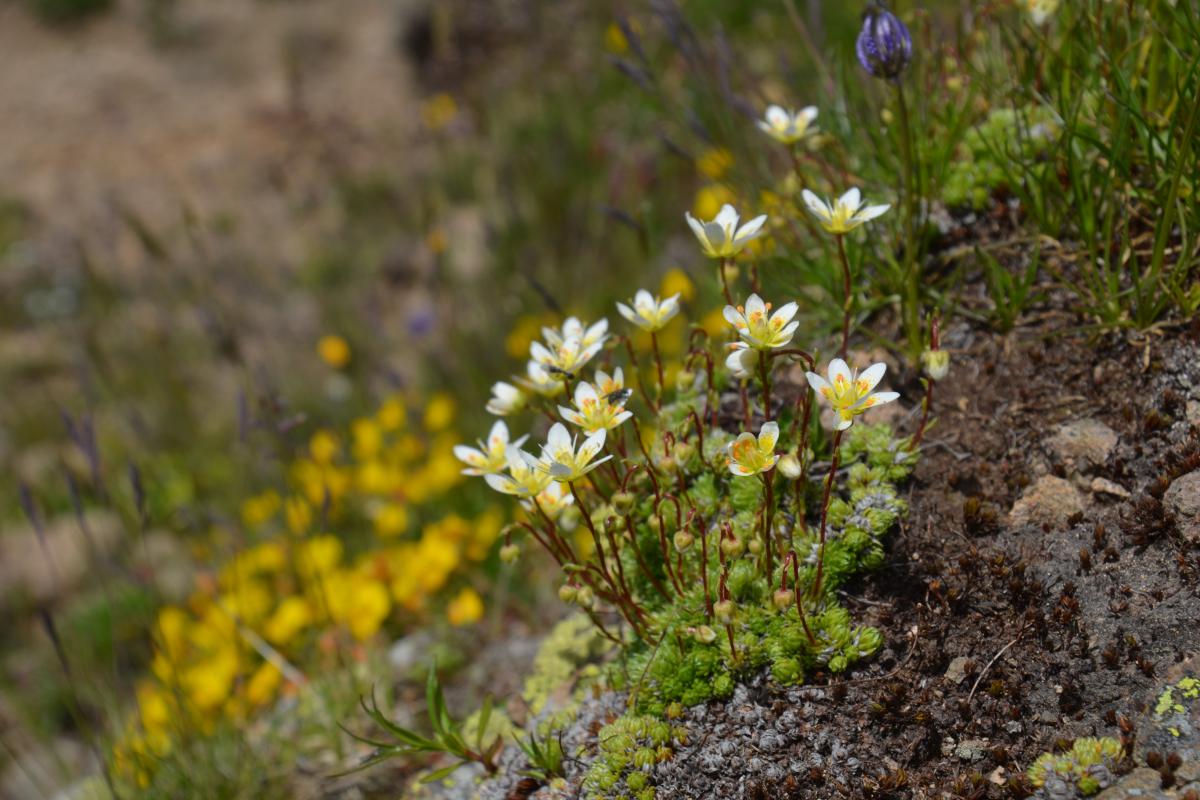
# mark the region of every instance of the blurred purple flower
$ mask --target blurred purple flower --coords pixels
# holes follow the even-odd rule
[[[906,68],[912,58],[912,41],[908,29],[896,16],[882,7],[868,9],[864,14],[862,29],[858,37],[856,48],[858,58],[863,67],[874,76],[889,79],[896,79]]]
[[[408,328],[411,335],[418,337],[423,337],[429,334],[433,331],[436,321],[435,315],[432,309],[424,308],[410,314],[408,321]]]

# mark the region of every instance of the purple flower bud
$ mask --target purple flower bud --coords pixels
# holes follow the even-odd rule
[[[864,13],[862,29],[857,40],[856,50],[859,61],[868,72],[877,77],[895,80],[905,69],[912,58],[912,41],[908,29],[895,15],[883,8],[871,8]]]

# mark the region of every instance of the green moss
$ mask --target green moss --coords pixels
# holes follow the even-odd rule
[[[540,713],[545,707],[551,695],[569,682],[583,666],[599,658],[607,648],[607,644],[585,615],[578,614],[567,618],[557,624],[543,642],[534,660],[531,673],[525,681],[522,696],[534,714]]]
[[[984,209],[993,192],[1009,183],[1013,163],[1033,164],[1032,169],[1039,174],[1051,166],[1051,162],[1037,162],[1038,157],[1050,147],[1059,134],[1050,110],[1036,106],[1029,106],[1023,109],[999,108],[990,112],[986,120],[965,134],[956,159],[951,163],[943,189],[943,199],[948,206]]]
[[[608,800],[613,797],[632,796],[641,799],[655,797],[655,789],[650,783],[649,771],[656,765],[673,757],[674,748],[685,741],[686,733],[684,729],[652,716],[625,715],[601,729],[597,736],[598,752],[583,780],[583,789],[588,800]]]

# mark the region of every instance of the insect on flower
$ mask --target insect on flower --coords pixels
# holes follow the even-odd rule
[[[486,442],[479,441],[479,449],[457,444],[453,449],[454,455],[468,467],[462,469],[462,474],[476,476],[503,471],[507,463],[507,450],[510,446],[510,436],[508,428],[503,421],[497,421],[491,429]],[[511,443],[512,447],[520,447],[529,436],[525,435]]]
[[[616,303],[619,313],[629,321],[646,332],[658,332],[679,312],[679,292],[663,300],[653,296],[648,290],[638,290],[631,302],[632,306],[620,302]]]
[[[602,319],[591,325],[586,325],[575,317],[571,317],[564,321],[561,330],[548,327],[542,327],[543,336],[551,347],[560,347],[566,342],[572,339],[578,339],[584,349],[597,345],[602,345],[607,339],[608,319]]]
[[[527,399],[522,391],[515,386],[506,382],[501,381],[495,383],[491,388],[492,396],[486,404],[486,411],[496,416],[508,416],[524,408]]]
[[[574,375],[598,353],[603,346],[604,336],[586,345],[582,336],[572,336],[565,339],[548,339],[548,346],[538,342],[533,342],[530,347],[531,359],[546,369],[559,375]]]
[[[865,206],[859,189],[851,188],[833,203],[829,203],[807,189],[803,190],[802,196],[810,212],[816,216],[825,230],[834,234],[844,234],[886,213],[890,208],[890,204]]]
[[[685,212],[685,217],[700,243],[703,251],[709,258],[733,258],[751,241],[762,234],[767,215],[760,215],[739,227],[740,215],[731,205],[725,203],[713,220],[704,223],[696,219],[689,212]]]
[[[873,364],[859,374],[854,374],[844,360],[836,358],[830,362],[827,379],[813,372],[805,373],[809,384],[837,413],[839,420],[836,430],[845,430],[853,424],[855,418],[869,409],[898,399],[899,394],[895,392],[871,393],[886,372],[886,365],[882,363]]]
[[[566,420],[580,427],[585,433],[590,434],[615,428],[632,416],[632,412],[626,411],[621,402],[611,403],[608,398],[625,391],[621,390],[601,397],[597,392],[595,387],[583,380],[576,387],[574,393],[574,409],[559,405],[560,415]]]
[[[779,435],[779,425],[773,421],[764,423],[757,437],[748,432],[743,432],[728,447],[727,463],[732,474],[739,476],[753,476],[773,469],[780,458],[774,451]]]
[[[525,389],[532,393],[548,398],[555,397],[564,390],[563,382],[548,369],[536,361],[531,361],[527,363],[526,378],[516,377],[517,382]]]
[[[576,442],[562,423],[555,423],[549,430],[546,443],[542,448],[542,458],[537,458],[523,451],[518,451],[530,467],[543,473],[553,480],[569,483],[579,479],[613,456],[609,455],[599,459],[594,458],[603,448],[606,437],[606,430],[602,429],[590,435],[576,447]]]
[[[788,145],[798,142],[815,133],[816,128],[814,121],[818,115],[818,109],[814,106],[808,106],[796,112],[791,112],[777,105],[771,105],[766,110],[764,119],[756,121],[759,129],[781,143]]]
[[[912,58],[912,40],[908,29],[895,15],[883,8],[871,8],[864,13],[862,28],[856,43],[856,53],[861,66],[873,76],[888,79],[896,79],[904,72]]]
[[[799,307],[796,302],[789,302],[768,316],[772,306],[765,302],[756,294],[751,294],[744,306],[726,305],[723,313],[725,320],[734,327],[742,342],[754,349],[761,350],[781,348],[790,343],[800,322],[793,321]]]

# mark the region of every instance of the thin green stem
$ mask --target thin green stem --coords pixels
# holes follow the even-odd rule
[[[768,351],[760,351],[758,368],[760,381],[763,393],[764,418],[769,422],[772,418],[772,411],[769,358],[770,358]]]
[[[657,403],[656,408],[661,411],[662,402],[665,392],[664,370],[658,344],[656,332],[651,331],[650,335],[653,355],[655,362],[657,372],[658,388]]]
[[[836,234],[836,238],[843,276],[843,314],[842,339],[839,354],[844,360],[847,356],[853,304],[852,281],[851,271],[844,244],[844,234]]]

